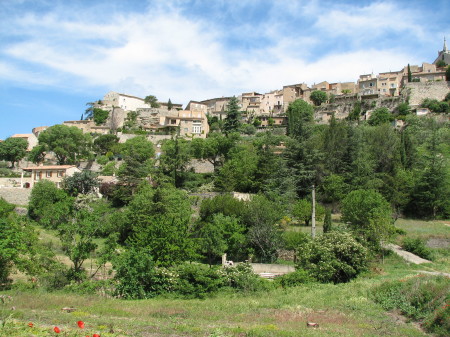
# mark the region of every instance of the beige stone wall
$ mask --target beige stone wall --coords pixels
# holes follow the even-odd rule
[[[442,81],[435,82],[414,82],[406,83],[406,87],[409,91],[409,104],[414,107],[419,106],[423,100],[423,99],[427,98],[436,99],[440,101],[445,98],[446,94],[450,92],[450,82]]]
[[[28,205],[28,203],[31,191],[31,188],[26,189],[24,188],[0,188],[0,197],[4,199],[8,202],[17,205],[24,206]]]

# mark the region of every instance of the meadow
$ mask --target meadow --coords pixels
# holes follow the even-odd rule
[[[408,264],[396,255],[387,253],[383,259],[372,263],[368,271],[351,282],[337,285],[313,283],[291,288],[280,288],[254,293],[221,292],[205,299],[183,299],[171,297],[161,297],[143,300],[125,300],[99,295],[74,293],[66,291],[48,292],[38,289],[29,289],[23,284],[1,294],[3,298],[0,309],[0,336],[90,336],[97,334],[103,337],[136,336],[298,336],[428,336],[419,323],[403,316],[399,310],[386,311],[374,298],[374,290],[387,282],[412,280],[432,277],[424,275],[423,271],[436,271],[449,273],[449,247],[432,248],[435,259],[432,263],[421,265]],[[428,240],[439,238],[443,243],[450,238],[449,222],[400,220],[395,224],[406,233],[396,238],[400,241],[405,236],[421,237]],[[77,321],[84,321],[84,330],[77,327]],[[317,327],[307,327],[308,323],[318,323]],[[52,329],[56,326],[62,331],[58,334]],[[75,310],[61,310],[71,307]]]

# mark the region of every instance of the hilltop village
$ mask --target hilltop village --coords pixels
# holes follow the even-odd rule
[[[448,336],[450,325],[448,266],[450,199],[449,155],[450,151],[450,55],[445,42],[434,63],[407,65],[400,71],[361,75],[355,83],[292,84],[268,93],[246,92],[235,96],[190,101],[185,107],[175,102],[161,102],[151,94],[143,98],[112,91],[90,104],[80,118],[51,126],[36,126],[30,134],[16,134],[0,142],[0,288],[13,296],[0,295],[3,317],[0,332],[16,336],[39,332],[33,322],[46,322],[37,335],[45,336],[57,317],[65,326],[52,328],[55,333],[71,334],[70,320],[88,319],[106,337],[160,335],[161,320],[168,318],[167,336],[177,327],[181,336],[299,336],[315,329],[330,335],[418,335],[417,326],[397,319],[400,313],[437,336]],[[211,330],[219,317],[225,317],[227,330]],[[200,316],[213,318],[199,331]],[[142,314],[137,330],[128,324]],[[265,321],[255,329],[255,314]],[[85,322],[79,320],[76,325],[83,330]],[[18,310],[7,308],[13,300]]]
[[[258,129],[263,130],[269,127],[286,127],[287,121],[286,111],[291,103],[299,99],[315,106],[314,119],[317,123],[326,124],[334,114],[336,119],[348,119],[356,105],[363,107],[357,119],[368,120],[375,109],[385,107],[394,113],[400,104],[406,102],[417,115],[424,115],[433,111],[421,105],[425,98],[443,101],[450,87],[446,79],[446,65],[450,63],[450,54],[444,38],[444,45],[433,63],[424,63],[420,65],[408,65],[398,71],[392,71],[375,74],[361,74],[356,82],[332,83],[325,81],[309,86],[305,83],[286,85],[282,88],[265,93],[248,92],[237,95],[242,124],[254,125]],[[200,101],[192,100],[183,109],[182,104],[167,102],[158,102],[155,96],[149,96],[152,100],[115,92],[110,92],[96,102],[88,103],[89,107],[84,119],[78,120],[64,121],[62,125],[73,126],[91,135],[103,135],[113,133],[119,136],[120,142],[124,142],[135,134],[147,134],[149,140],[156,144],[162,140],[167,139],[175,132],[180,136],[188,139],[197,138],[206,138],[210,130],[211,121],[224,120],[227,116],[227,107],[231,97],[220,97]],[[34,127],[31,134],[14,134],[11,138],[22,138],[28,142],[28,152],[37,145],[39,135],[47,126]],[[398,127],[404,123],[398,119],[395,123]],[[101,117],[95,118],[94,112],[98,112]]]

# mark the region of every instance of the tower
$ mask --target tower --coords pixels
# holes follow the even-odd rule
[[[438,56],[433,63],[434,64],[435,64],[440,61],[442,61],[446,63],[448,65],[450,65],[450,52],[447,48],[446,42],[446,38],[444,36],[444,39],[443,50],[438,52]]]

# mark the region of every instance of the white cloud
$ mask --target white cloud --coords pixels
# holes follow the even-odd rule
[[[329,53],[312,61],[308,61],[311,48],[319,45],[321,36],[317,34],[302,34],[301,28],[288,34],[275,19],[259,25],[252,38],[258,38],[259,33],[268,40],[267,46],[252,48],[242,51],[224,43],[228,33],[227,29],[214,24],[206,18],[197,20],[182,16],[175,6],[164,6],[137,14],[102,12],[101,17],[102,25],[97,18],[98,13],[68,15],[58,11],[39,17],[33,14],[27,14],[14,20],[11,33],[21,39],[6,44],[2,52],[8,57],[0,63],[0,74],[6,74],[8,79],[23,83],[48,85],[88,91],[92,88],[100,87],[140,96],[154,94],[162,100],[170,98],[174,101],[186,103],[191,99],[200,99],[237,94],[243,91],[265,91],[280,88],[284,85],[302,82],[311,83],[323,81],[356,81],[359,74],[371,72],[386,71],[386,65],[396,71],[408,62],[407,56],[393,49],[385,51],[367,50]],[[404,13],[391,5],[385,4],[375,4],[361,9],[352,9],[349,14],[339,10],[330,10],[319,17],[316,27],[333,34],[363,38],[365,34],[387,32],[395,24],[397,30],[410,29],[412,19],[396,22]],[[318,12],[317,2],[307,3],[288,6],[291,15],[311,15]],[[250,34],[251,25],[246,25],[241,34]],[[283,7],[279,1],[273,10],[279,10]],[[17,64],[26,64],[21,70]]]

